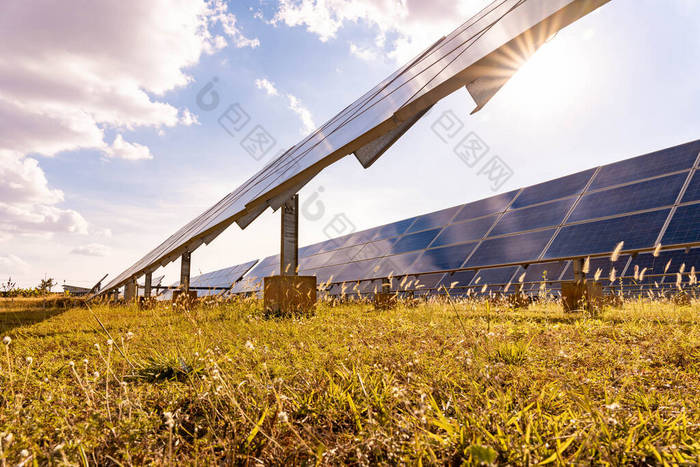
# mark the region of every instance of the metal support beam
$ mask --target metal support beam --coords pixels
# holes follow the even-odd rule
[[[190,276],[191,254],[189,251],[185,251],[181,257],[181,264],[180,285],[180,289],[186,292],[189,292],[190,282]]]
[[[152,273],[148,271],[145,275],[144,282],[144,297],[146,298],[150,298],[151,296],[152,282]]]
[[[585,281],[584,262],[584,258],[577,258],[572,261],[573,272],[574,276],[574,281],[582,283]]]
[[[135,301],[137,293],[137,283],[135,277],[127,281],[124,287],[124,300],[128,303]]]
[[[292,197],[281,206],[281,244],[280,267],[280,275],[285,276],[293,276],[297,275],[298,259],[298,225],[299,199],[298,194]]]

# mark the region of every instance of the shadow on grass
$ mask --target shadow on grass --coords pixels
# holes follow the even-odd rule
[[[4,333],[17,327],[34,324],[40,322],[67,311],[63,306],[59,308],[33,309],[27,310],[15,310],[7,311],[0,309],[0,333]]]

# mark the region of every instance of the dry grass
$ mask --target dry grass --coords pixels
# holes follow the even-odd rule
[[[58,464],[229,463],[442,463],[557,464],[572,463],[697,464],[700,458],[700,307],[636,301],[619,310],[606,310],[597,317],[561,313],[556,305],[534,305],[525,311],[504,311],[474,303],[436,303],[375,313],[369,305],[320,306],[315,316],[298,320],[265,320],[256,301],[206,306],[187,312],[160,306],[154,310],[101,306],[93,310],[109,332],[107,336],[88,309],[72,309],[40,322],[12,327],[3,332],[12,339],[8,345],[0,344],[0,463],[10,465],[38,462]]]

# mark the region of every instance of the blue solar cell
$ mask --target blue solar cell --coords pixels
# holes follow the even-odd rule
[[[464,261],[474,248],[477,243],[470,243],[453,246],[426,250],[414,264],[412,270],[417,273],[448,270],[460,268]]]
[[[546,204],[518,210],[506,212],[498,223],[490,233],[489,236],[494,236],[536,229],[546,227],[557,226],[562,223],[564,219],[575,199],[574,197]]]
[[[332,282],[339,282],[354,281],[364,279],[375,276],[374,270],[377,268],[380,260],[376,260],[371,260],[354,262],[344,266],[333,279]]]
[[[650,283],[654,281],[661,282],[660,278],[652,276],[666,273],[673,274],[678,273],[682,265],[685,265],[684,269],[688,273],[694,266],[696,271],[700,271],[700,249],[693,249],[688,253],[684,250],[680,250],[661,252],[657,258],[650,254],[641,254],[634,258],[626,275],[630,276],[634,274],[634,266],[637,265],[640,271],[646,268],[644,283]],[[668,264],[668,269],[665,268]]]
[[[517,191],[511,191],[513,192],[506,193],[471,203],[464,205],[453,221],[455,223],[466,220],[484,216],[495,213],[504,211],[506,209],[517,193]]]
[[[663,237],[662,244],[666,245],[670,245],[687,243],[700,242],[700,203],[696,204],[678,207]]]
[[[485,240],[476,250],[468,262],[466,266],[483,266],[533,261],[537,259],[554,233],[553,229],[547,230]]]
[[[569,219],[572,222],[655,208],[656,207],[669,206],[674,204],[678,196],[679,192],[687,177],[687,172],[657,179],[584,195]]]
[[[696,201],[700,200],[700,172],[696,171],[686,191],[682,200],[683,203],[689,202]]]
[[[300,269],[314,269],[329,265],[329,261],[336,252],[334,251],[329,251],[324,253],[320,253],[303,259],[299,261]]]
[[[413,222],[414,222],[415,218],[404,220],[383,226],[377,229],[377,233],[372,239],[372,241],[376,241],[401,235],[406,232]]]
[[[357,245],[348,247],[336,250],[337,251],[330,252],[332,255],[325,264],[325,266],[328,266],[346,263],[353,261],[361,249],[363,249],[365,245]]]
[[[472,284],[478,286],[500,284],[505,285],[513,280],[513,276],[519,268],[517,265],[512,267],[508,267],[487,269],[479,270]]]
[[[700,147],[700,140],[672,148],[626,160],[602,167],[592,184],[591,189],[596,189],[673,172],[692,168],[697,158]]]
[[[421,252],[414,252],[405,254],[386,257],[381,262],[379,267],[372,277],[387,277],[390,275],[395,276],[408,274],[408,273],[416,271],[411,266],[418,257],[420,256]]]
[[[519,275],[525,272],[524,282],[535,282],[542,281],[546,276],[546,280],[558,280],[567,265],[567,261],[559,261],[557,262],[543,263],[530,265],[526,270],[518,273]]]
[[[449,290],[455,287],[463,287],[469,285],[476,274],[476,271],[472,270],[467,271],[460,271],[449,274],[446,274],[440,283],[440,286],[443,286]]]
[[[391,254],[391,247],[396,241],[395,237],[391,239],[387,239],[374,242],[363,245],[362,248],[354,258],[356,261],[369,259],[383,257]]]
[[[579,194],[585,189],[587,183],[595,172],[595,168],[561,178],[525,188],[513,203],[512,208],[515,209],[543,202],[557,199]]]
[[[435,247],[467,242],[481,239],[493,225],[498,216],[490,216],[482,218],[450,225],[443,230],[437,238],[432,246]]]
[[[624,241],[624,249],[652,248],[659,233],[669,213],[668,209],[657,211],[563,227],[546,253],[544,258],[550,258],[580,256],[613,251],[620,241]]]
[[[439,233],[441,229],[434,229],[432,230],[424,231],[412,234],[408,234],[398,239],[398,240],[391,248],[392,254],[399,254],[411,251],[426,249]]]
[[[440,227],[449,223],[461,207],[462,206],[458,206],[431,213],[418,217],[412,226],[407,231],[408,233],[412,232],[416,232],[436,227]]]
[[[346,243],[345,246],[351,246],[366,243],[370,241],[378,234],[379,228],[370,229],[354,233]]]

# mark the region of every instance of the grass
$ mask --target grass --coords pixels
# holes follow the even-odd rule
[[[73,308],[35,323],[17,324],[3,334],[11,338],[10,345],[0,344],[0,464],[202,464],[307,463],[516,464],[698,464],[700,456],[700,308],[634,300],[619,310],[607,309],[597,316],[562,313],[558,305],[540,304],[521,311],[508,311],[477,303],[430,303],[378,312],[367,304],[321,305],[314,316],[297,320],[265,319],[257,301],[207,305],[188,312],[163,306],[145,312],[132,307]],[[107,335],[93,315],[103,322]]]

